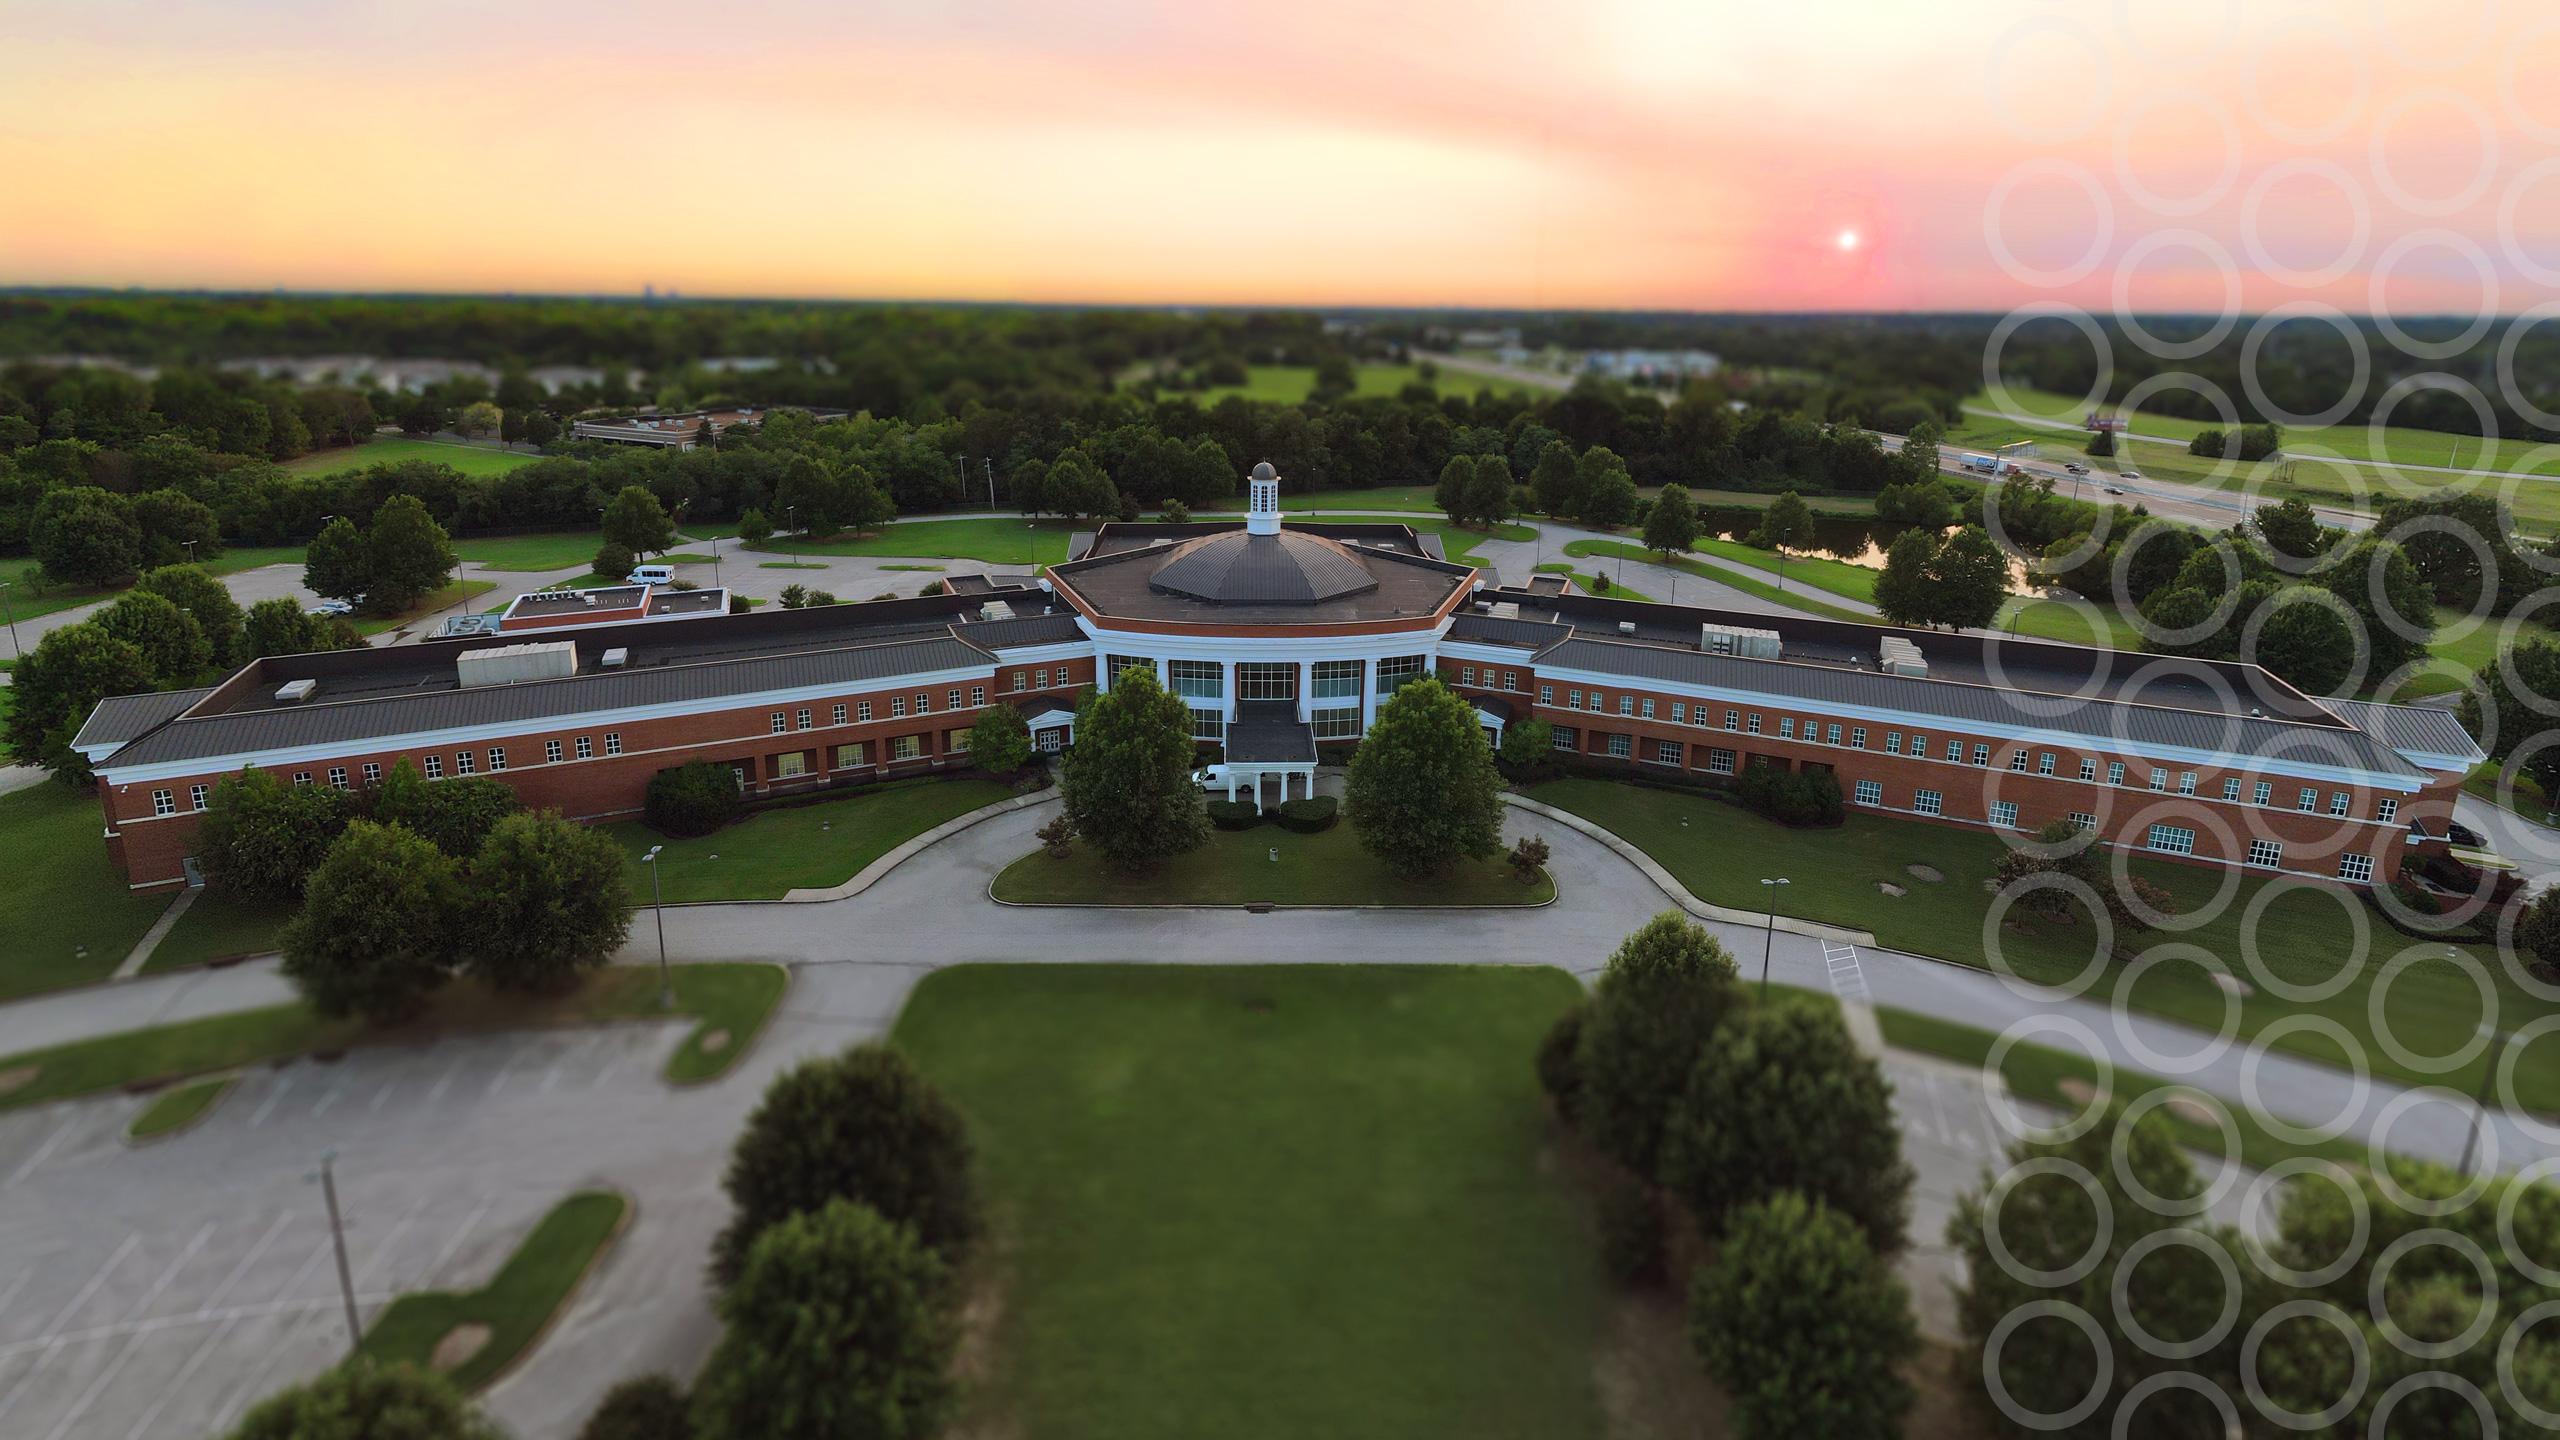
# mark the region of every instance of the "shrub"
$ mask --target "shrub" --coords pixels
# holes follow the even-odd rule
[[[555,812],[511,815],[494,827],[471,866],[468,916],[471,924],[469,969],[473,976],[497,985],[536,988],[568,980],[581,971],[606,964],[627,940],[633,911],[622,849],[609,834],[564,820]]]
[[[1035,837],[1041,841],[1050,857],[1064,859],[1071,853],[1076,833],[1073,818],[1063,812],[1035,832]]]
[[[1021,710],[1010,704],[997,703],[983,709],[971,728],[969,752],[974,763],[982,770],[992,775],[1003,775],[1018,770],[1031,759],[1033,752],[1032,738]]]
[[[1605,1273],[1619,1284],[1636,1284],[1660,1275],[1663,1256],[1663,1225],[1659,1202],[1650,1186],[1621,1178],[1602,1193],[1598,1205],[1598,1223],[1601,1254]]]
[[[1192,513],[1186,503],[1178,499],[1172,499],[1165,502],[1161,517],[1164,523],[1180,524],[1190,523]]]
[[[1747,766],[1735,784],[1736,795],[1746,807],[1789,826],[1837,825],[1843,818],[1842,796],[1837,780],[1829,770],[1784,771],[1773,766]]]
[[[1552,762],[1554,751],[1552,725],[1543,719],[1531,718],[1506,725],[1497,756],[1515,779],[1526,779],[1542,773]]]
[[[900,1053],[877,1041],[799,1065],[774,1080],[741,1133],[723,1182],[736,1212],[715,1246],[715,1273],[725,1282],[736,1279],[759,1235],[788,1216],[814,1211],[836,1197],[857,1201],[906,1226],[931,1250],[952,1251],[964,1246],[978,1231],[977,1203],[970,1173],[972,1154],[961,1117]]]
[[[1534,884],[1540,872],[1550,859],[1551,848],[1541,835],[1521,838],[1506,858],[1516,880],[1523,885]]]
[[[1276,815],[1277,823],[1286,829],[1300,833],[1316,833],[1332,828],[1338,819],[1339,803],[1333,796],[1315,796],[1285,801],[1279,806]]]
[[[1259,825],[1265,817],[1255,802],[1242,800],[1232,801],[1217,799],[1206,801],[1205,807],[1211,823],[1218,829],[1232,831],[1247,830]]]
[[[1589,1010],[1589,1001],[1578,1002],[1555,1021],[1542,1041],[1536,1057],[1536,1068],[1542,1087],[1556,1102],[1563,1117],[1571,1123],[1581,1087],[1581,1077],[1577,1053],[1582,1029]]]
[[[333,786],[291,786],[273,772],[251,767],[216,782],[197,832],[198,852],[211,884],[245,897],[273,901],[297,900],[309,875],[321,862],[349,820],[350,796]]]
[[[1743,1003],[1735,963],[1714,938],[1677,911],[1665,911],[1629,937],[1610,958],[1595,989],[1575,1053],[1582,1080],[1577,1109],[1578,1125],[1601,1151],[1641,1177],[1653,1178],[1665,1120],[1685,1089],[1699,1054],[1725,1013]]]
[[[660,771],[653,777],[646,792],[645,813],[649,822],[661,831],[678,837],[696,837],[713,833],[735,817],[742,804],[737,778],[731,768],[702,761]]]
[[[303,909],[284,927],[282,972],[322,1015],[336,1018],[357,1013],[380,1023],[413,1014],[428,992],[447,977],[452,952],[457,888],[452,861],[427,841],[400,828],[359,820],[350,824],[306,882]]]
[[[608,539],[601,544],[592,561],[592,570],[596,576],[620,580],[629,575],[638,561],[633,552]]]
[[[654,1374],[627,1379],[609,1390],[580,1431],[576,1440],[693,1440],[685,1391],[670,1376]]]
[[[1731,1395],[1745,1440],[1819,1435],[1829,1440],[1894,1440],[1914,1395],[1896,1367],[1919,1348],[1907,1290],[1869,1249],[1859,1228],[1845,1217],[1789,1191],[1737,1211],[1715,1265],[1700,1269],[1692,1289],[1692,1342],[1708,1368]]]
[[[252,1406],[228,1440],[469,1440],[503,1440],[503,1432],[484,1418],[446,1377],[408,1364],[358,1363],[334,1367],[307,1383],[280,1391]]]

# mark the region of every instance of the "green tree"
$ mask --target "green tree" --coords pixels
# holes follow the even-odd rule
[[[2277,553],[2299,559],[2307,559],[2319,555],[2330,543],[2332,534],[2320,521],[2312,506],[2297,494],[2275,504],[2263,504],[2252,514],[2248,523],[2251,530]]]
[[[350,796],[334,787],[313,785],[291,786],[274,772],[253,766],[216,781],[196,833],[197,853],[211,883],[226,892],[270,902],[298,901],[308,876],[319,866],[351,818]]]
[[[1553,727],[1549,722],[1533,716],[1525,719],[1516,719],[1505,727],[1499,754],[1503,763],[1518,771],[1531,769],[1551,759],[1553,752]]]
[[[1500,852],[1503,783],[1471,705],[1436,679],[1427,677],[1404,685],[1379,705],[1376,717],[1351,759],[1346,779],[1346,812],[1365,850],[1398,875],[1416,879],[1430,876],[1461,857],[1482,859]]]
[[[602,518],[602,531],[606,540],[626,551],[645,556],[664,553],[672,548],[675,533],[673,524],[657,497],[643,485],[626,485],[607,507]]]
[[[600,545],[590,565],[593,576],[609,578],[618,582],[625,580],[639,562],[637,555],[608,537]]]
[[[436,846],[448,858],[458,863],[472,860],[499,823],[522,808],[511,786],[491,778],[466,775],[428,782],[405,756],[395,760],[381,782],[368,788],[357,800],[368,818],[381,824],[398,826]]]
[[[2102,430],[2093,433],[2085,447],[2085,453],[2091,456],[2104,458],[2112,456],[2117,452],[2113,432]]]
[[[217,558],[222,548],[218,518],[212,509],[185,492],[174,489],[161,489],[141,495],[133,503],[134,518],[142,533],[144,563],[158,568]]]
[[[1180,499],[1168,499],[1163,506],[1160,516],[1162,522],[1169,524],[1187,524],[1191,522],[1192,514],[1189,506]]]
[[[1575,1118],[1583,1131],[1601,1151],[1643,1177],[1655,1177],[1664,1129],[1710,1036],[1728,1013],[1746,1003],[1733,959],[1711,935],[1677,911],[1665,911],[1626,938],[1604,967],[1580,1030],[1576,1053],[1580,1088]]]
[[[1463,524],[1473,516],[1472,504],[1475,472],[1474,458],[1464,455],[1451,457],[1442,470],[1434,490],[1434,503],[1453,524]]]
[[[1941,538],[1927,529],[1914,527],[1897,536],[1887,550],[1885,562],[1874,583],[1871,598],[1885,620],[1894,625],[1925,625],[1938,610],[1935,580],[1931,573]]]
[[[734,1206],[732,1220],[714,1246],[714,1273],[726,1284],[739,1276],[759,1235],[791,1216],[810,1212],[837,1198],[855,1201],[911,1229],[933,1251],[955,1254],[976,1236],[980,1222],[971,1171],[972,1151],[961,1116],[899,1051],[874,1041],[795,1066],[775,1079],[742,1130],[722,1182]]]
[[[1499,455],[1483,455],[1475,458],[1473,475],[1467,490],[1467,508],[1472,519],[1491,525],[1498,525],[1510,519],[1517,510],[1517,491],[1508,461]]]
[[[212,656],[211,646],[195,620],[164,596],[136,589],[125,594],[96,613],[88,623],[134,646],[149,666],[156,686],[176,687],[195,683]]]
[[[1581,492],[1578,487],[1578,473],[1573,452],[1563,441],[1549,441],[1539,454],[1530,475],[1529,486],[1540,512],[1552,516],[1574,516],[1580,513]]]
[[[665,1374],[649,1374],[621,1381],[608,1391],[578,1433],[577,1440],[694,1440],[687,1396],[675,1380]]]
[[[1704,1048],[1664,1132],[1660,1179],[1686,1200],[1707,1235],[1721,1235],[1734,1208],[1789,1191],[1809,1196],[1857,1223],[1876,1252],[1891,1255],[1904,1247],[1913,1171],[1902,1159],[1890,1085],[1873,1059],[1858,1052],[1836,1010],[1785,1006],[1757,1008],[1725,1019]]]
[[[1673,484],[1666,485],[1646,516],[1643,531],[1644,546],[1665,556],[1693,549],[1700,531],[1700,521],[1684,487]]]
[[[1899,453],[1907,485],[1936,487],[1939,482],[1941,429],[1935,420],[1925,420],[1913,427]]]
[[[773,523],[761,509],[749,508],[740,513],[738,531],[740,540],[747,548],[760,549],[768,543],[774,532]]]
[[[453,861],[429,842],[397,826],[359,820],[350,823],[305,883],[303,907],[281,932],[282,971],[319,1013],[333,1018],[359,1013],[380,1024],[413,1014],[430,991],[447,979],[453,947],[456,881]]]
[[[396,495],[382,503],[366,539],[367,607],[384,614],[397,614],[450,582],[457,561],[447,534],[415,496]]]
[[[137,647],[93,624],[79,623],[51,630],[13,668],[4,728],[11,754],[19,764],[44,766],[63,783],[84,784],[93,778],[87,758],[69,746],[100,700],[111,696],[146,692],[156,688],[151,664]]]
[[[370,562],[364,536],[351,519],[340,517],[332,518],[307,547],[304,587],[322,596],[349,601],[366,594],[370,575]]]
[[[947,1267],[906,1228],[859,1204],[837,1198],[817,1210],[787,1218],[762,1233],[717,1307],[727,1328],[696,1384],[693,1407],[697,1440],[923,1440],[939,1431],[952,1406],[950,1363],[957,1336],[946,1306]]]
[[[1763,514],[1762,520],[1746,539],[1746,543],[1758,548],[1782,551],[1807,545],[1815,538],[1816,527],[1809,507],[1795,491],[1791,489],[1779,495]]]
[[[531,989],[555,985],[608,962],[627,940],[633,913],[622,848],[609,833],[563,820],[556,811],[511,814],[492,827],[469,868],[467,972],[494,985]]]
[[[1624,522],[1633,512],[1636,494],[1624,460],[1606,446],[1594,445],[1584,451],[1576,461],[1574,487],[1578,505],[1577,516],[1588,523],[1606,527]]]
[[[1018,770],[1029,761],[1033,753],[1032,737],[1021,711],[1013,705],[998,703],[982,709],[970,731],[970,754],[974,763],[989,774],[1002,775]]]
[[[243,611],[221,583],[194,565],[180,565],[158,568],[142,575],[135,588],[139,592],[162,596],[191,616],[207,643],[211,663],[227,667],[257,657],[240,655],[240,637],[245,618]]]
[[[1735,1211],[1716,1264],[1699,1268],[1691,1292],[1691,1340],[1708,1369],[1730,1393],[1745,1440],[1818,1435],[1829,1440],[1895,1440],[1915,1394],[1896,1369],[1920,1348],[1907,1290],[1875,1256],[1854,1221],[1803,1195],[1783,1191]]]
[[[297,602],[289,597],[274,597],[254,603],[246,612],[235,645],[235,664],[262,657],[297,655],[341,648],[326,617],[308,616]]]
[[[142,534],[129,500],[96,486],[78,485],[51,490],[37,503],[28,532],[28,544],[49,577],[63,584],[100,587],[122,584],[135,575],[143,562]]]
[[[1938,621],[1959,628],[1978,628],[1990,625],[2006,600],[2009,574],[2007,557],[1981,526],[1967,525],[1947,536],[1933,562],[1931,571],[1936,595]]]
[[[283,1389],[251,1406],[227,1440],[505,1440],[504,1433],[480,1414],[451,1382],[439,1373],[404,1363],[389,1365],[360,1361],[332,1368],[308,1383]]]
[[[1132,874],[1205,843],[1209,827],[1200,789],[1191,777],[1190,711],[1181,698],[1166,692],[1150,667],[1133,667],[1113,678],[1107,694],[1088,690],[1080,699],[1074,732],[1077,742],[1066,754],[1061,787],[1064,804],[1080,835],[1090,841],[1113,868]]]
[[[2287,595],[2324,595],[2328,592],[2304,586],[2281,591],[2263,603],[2268,615],[2258,633],[2254,654],[2240,658],[2251,659],[2296,688],[2313,695],[2333,694],[2352,672],[2357,658],[2355,636],[2342,615],[2317,600],[2285,599]]]

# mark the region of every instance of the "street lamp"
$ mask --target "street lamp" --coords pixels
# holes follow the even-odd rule
[[[12,582],[0,581],[0,616],[5,616],[13,655],[19,654],[19,643],[14,628],[14,614],[7,593]]]
[[[652,847],[643,858],[652,872],[653,908],[660,954],[662,987],[661,998],[661,1010],[672,1010],[672,991],[664,936],[662,888],[659,878],[658,858],[663,845]]]
[[[2466,1176],[2470,1174],[2476,1149],[2486,1121],[2486,1113],[2492,1087],[2505,1051],[2515,1038],[2512,1032],[2502,1031],[2488,1024],[2476,1026],[2476,1033],[2490,1038],[2492,1042],[2489,1058],[2475,1102],[2475,1109],[2458,1173]]]
[[[1760,987],[1760,999],[1765,1002],[1770,975],[1771,949],[1773,944],[1774,926],[1774,905],[1777,892],[1774,887],[1787,885],[1791,882],[1785,878],[1762,878],[1759,883],[1772,889],[1768,890],[1769,899],[1767,912],[1768,918],[1764,933],[1764,955],[1763,974]]]
[[[305,1173],[306,1183],[316,1180],[322,1187],[331,1229],[338,1275],[341,1283],[342,1299],[349,1332],[351,1359],[360,1351],[362,1332],[352,1285],[351,1273],[334,1182],[333,1167],[337,1152],[333,1147],[322,1154],[317,1171]]]
[[[188,563],[191,567],[196,561],[195,553],[198,542],[193,540],[182,541],[188,553]]]
[[[792,536],[787,542],[787,553],[795,569],[797,564],[796,547],[796,505],[786,507],[786,533]]]

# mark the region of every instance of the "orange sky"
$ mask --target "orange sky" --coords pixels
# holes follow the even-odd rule
[[[2416,234],[2382,293],[2402,313],[2480,309],[2475,246],[2506,312],[2549,299],[2560,276],[2560,173],[2533,173],[2559,150],[2560,14],[2463,0],[2348,8],[2288,0],[1743,4],[1626,0],[1557,4],[965,3],[637,2],[0,1],[0,283],[723,294],[1590,307],[2000,309],[2041,299],[2104,307],[2141,309],[2222,309],[2227,252],[2249,311],[2308,297],[2364,312],[2384,252]],[[1995,259],[1984,214],[2008,178],[1998,231],[2020,275]]]

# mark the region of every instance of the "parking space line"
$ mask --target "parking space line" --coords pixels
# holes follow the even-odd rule
[[[396,1079],[386,1079],[373,1098],[368,1108],[369,1113],[378,1113],[396,1084]]]
[[[548,1093],[556,1086],[573,1052],[564,1051],[547,1070],[540,1088],[542,1093]]]
[[[4,1181],[0,1181],[0,1190],[14,1186],[35,1170],[69,1134],[81,1118],[75,1114],[66,1119],[43,1144]]]
[[[260,1128],[286,1092],[292,1088],[296,1077],[290,1073],[286,1073],[280,1077],[277,1083],[254,1114],[250,1123],[250,1128]]]
[[[458,1054],[452,1063],[431,1089],[428,1096],[430,1102],[440,1100],[463,1066],[466,1057]]]
[[[513,1062],[513,1055],[510,1054],[501,1061],[484,1092],[484,1098],[493,1097],[497,1094],[506,1081]]]
[[[339,1097],[343,1090],[343,1084],[331,1088],[316,1102],[310,1112],[310,1117],[316,1119],[323,1115]]]
[[[418,1212],[425,1205],[428,1196],[421,1194],[414,1198],[400,1220],[357,1268],[357,1278],[360,1283],[373,1280],[384,1259],[394,1248],[398,1240],[413,1223]]]
[[[4,1397],[0,1395],[0,1417],[5,1417],[38,1373],[45,1369],[45,1358],[55,1346],[62,1329],[76,1312],[88,1302],[109,1276],[140,1243],[140,1232],[132,1232],[111,1256],[36,1339],[32,1347],[36,1352],[35,1357]]]
[[[113,1359],[99,1373],[48,1433],[46,1440],[61,1440],[95,1400],[120,1372],[143,1343],[144,1333],[137,1331],[129,1335]],[[129,1322],[139,1316],[151,1306],[183,1267],[196,1255],[217,1227],[209,1222],[202,1227],[182,1252],[125,1315],[125,1321]]]
[[[494,1203],[494,1196],[483,1199],[437,1255],[419,1281],[422,1286],[435,1286],[446,1266],[479,1225]]]
[[[307,1308],[301,1314],[295,1315],[268,1350],[267,1363],[246,1367],[239,1383],[224,1400],[208,1430],[212,1434],[221,1434],[229,1428],[230,1422],[283,1347],[285,1337],[290,1336],[309,1312]],[[303,1264],[276,1296],[278,1302],[288,1302],[292,1295],[332,1252],[332,1241],[324,1236]]]

